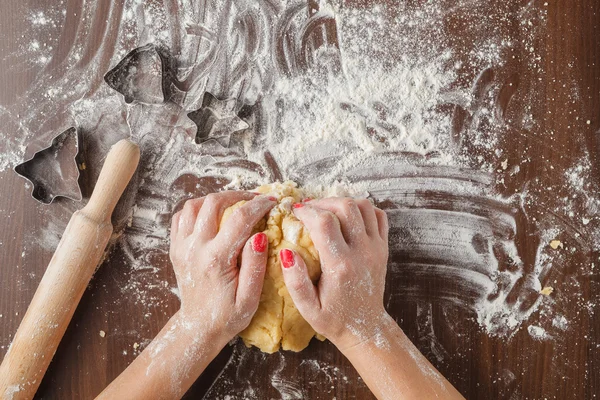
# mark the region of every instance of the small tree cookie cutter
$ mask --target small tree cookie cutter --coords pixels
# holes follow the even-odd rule
[[[70,127],[53,138],[50,145],[38,151],[29,159],[14,167],[15,172],[29,181],[33,185],[31,193],[32,197],[44,204],[50,204],[58,197],[64,197],[76,201],[82,201],[81,188],[79,184],[80,168],[78,161],[80,146],[80,136],[76,128]],[[81,164],[82,170],[86,166]]]

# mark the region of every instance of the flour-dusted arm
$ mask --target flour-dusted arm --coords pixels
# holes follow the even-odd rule
[[[274,199],[252,193],[228,191],[186,202],[183,210],[174,215],[172,223],[170,255],[181,295],[181,307],[150,344],[123,373],[119,376],[99,395],[98,399],[180,399],[211,361],[230,340],[248,325],[258,306],[267,258],[267,239],[264,233],[252,234],[254,226],[275,204]],[[225,209],[242,199],[248,202],[234,212],[219,230],[219,223]],[[239,269],[236,261],[242,255]]]
[[[280,258],[286,285],[299,311],[315,330],[328,338],[351,362],[379,400],[420,399],[463,399],[460,394],[429,362],[410,341],[384,308],[383,299],[388,251],[388,225],[386,213],[376,208],[367,200],[355,200],[347,198],[330,198],[295,204],[295,214],[308,229],[321,258],[322,274],[317,286],[309,279],[303,260],[295,252],[285,249],[281,251]]]

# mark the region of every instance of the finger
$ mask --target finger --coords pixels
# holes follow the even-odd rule
[[[178,233],[179,220],[181,216],[181,211],[175,213],[172,218],[170,237],[170,253],[172,253],[176,242],[176,240]]]
[[[185,238],[189,236],[194,231],[194,227],[199,211],[201,208],[205,198],[200,198],[198,199],[193,199],[186,201],[185,205],[181,211],[181,215],[179,219],[178,226],[178,234],[180,238]]]
[[[214,238],[217,234],[224,211],[229,207],[240,201],[247,200],[251,200],[258,195],[255,193],[244,191],[222,191],[224,192],[213,193],[206,196],[204,204],[199,213],[196,221],[195,230],[202,237],[208,239]]]
[[[222,249],[227,251],[232,259],[237,257],[251,234],[255,226],[276,203],[275,198],[266,196],[257,196],[234,211],[230,218],[225,223],[214,239]]]
[[[347,243],[354,243],[366,235],[366,230],[362,215],[355,201],[350,198],[327,198],[310,202],[311,206],[327,210],[335,214],[339,221],[341,226],[341,231]]]
[[[365,227],[367,235],[371,237],[380,236],[378,226],[378,222],[374,206],[369,200],[365,199],[360,199],[355,201],[360,211]]]
[[[295,205],[294,214],[304,225],[308,231],[317,250],[323,262],[322,267],[329,262],[339,259],[340,253],[345,250],[348,246],[342,234],[339,222],[334,214],[329,211],[314,207],[309,204],[303,204],[301,208]]]
[[[258,306],[262,289],[268,256],[268,239],[265,233],[260,232],[252,236],[245,244],[242,254],[240,266],[236,299],[236,303],[241,310],[245,313],[255,313]]]
[[[389,228],[389,224],[387,214],[386,212],[378,208],[375,208],[375,211],[378,223],[378,229],[380,237],[387,243],[388,241]]]
[[[303,259],[295,252],[289,249],[282,249],[279,254],[285,284],[290,295],[296,307],[302,316],[312,325],[313,325],[318,316],[321,306],[318,294],[318,289],[313,283],[309,276],[308,271]]]
[[[181,211],[175,213],[172,218],[170,236],[171,234],[171,239],[172,239],[177,236],[179,223],[179,220],[181,216]]]

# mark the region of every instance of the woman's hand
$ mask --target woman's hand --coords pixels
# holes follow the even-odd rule
[[[322,274],[317,286],[313,284],[308,275],[305,264],[300,256],[287,249],[280,251],[280,257],[286,286],[297,308],[314,329],[328,338],[350,361],[377,398],[382,400],[442,398],[447,399],[462,399],[461,395],[429,362],[410,341],[395,322],[386,312],[383,305],[383,298],[388,252],[388,224],[386,214],[366,200],[354,200],[347,198],[331,198],[295,205],[295,215],[302,221],[309,232],[321,259]]]
[[[181,307],[172,317],[153,340],[124,372],[118,377],[99,395],[97,399],[170,399],[181,398],[206,367],[229,341],[249,324],[258,306],[266,266],[268,241],[264,233],[256,234],[249,240],[255,225],[275,204],[275,199],[247,192],[235,192],[229,191],[209,195],[203,198],[187,201],[183,209],[174,215],[171,230],[171,245],[170,254],[180,291]],[[220,223],[225,209],[242,200],[249,201],[234,212],[219,230]],[[242,257],[239,269],[237,264],[240,253]]]
[[[348,198],[329,198],[294,205],[294,212],[297,218],[302,221],[309,232],[321,259],[322,274],[317,286],[313,284],[308,275],[306,267],[301,257],[293,251],[285,249],[280,252],[280,257],[285,283],[296,306],[302,315],[317,332],[324,335],[342,351],[374,337],[391,320],[384,309],[383,298],[388,252],[388,225],[386,213],[375,207],[367,200],[355,200]]]
[[[170,255],[180,292],[181,300],[180,312],[188,323],[199,322],[203,328],[215,332],[223,333],[230,339],[247,327],[258,306],[266,266],[268,241],[265,233],[258,233],[250,238],[254,227],[275,204],[275,199],[248,192],[225,191],[197,199],[188,200],[181,211],[175,214],[172,221]],[[219,231],[219,225],[225,209],[242,200],[249,201],[233,213]],[[237,260],[242,253],[239,269]]]

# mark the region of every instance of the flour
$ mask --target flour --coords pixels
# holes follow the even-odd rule
[[[18,164],[23,160],[21,154],[23,154],[25,149],[24,146],[16,152],[14,151],[9,151],[0,154],[0,172],[4,172],[6,170],[14,168]]]
[[[247,47],[217,42],[214,33],[220,29],[218,14],[202,16],[187,5],[182,12],[188,34],[179,37],[164,9],[134,1],[125,8],[125,31],[141,40],[168,44],[179,40],[183,49],[191,49],[200,37],[207,54],[214,50],[216,63],[239,62],[249,80],[233,80],[227,85],[221,81],[194,81],[219,95],[235,93],[242,102],[257,102],[259,110],[254,117],[254,129],[233,138],[230,149],[221,148],[212,141],[197,145],[192,138],[195,127],[184,114],[196,102],[189,95],[180,106],[131,104],[124,109],[127,130],[141,144],[144,162],[141,185],[126,232],[117,240],[134,270],[156,274],[150,254],[168,251],[168,229],[171,210],[183,195],[175,186],[182,175],[209,176],[222,180],[224,189],[248,188],[273,180],[264,158],[265,149],[271,153],[281,179],[294,179],[315,196],[348,195],[394,201],[404,207],[436,208],[420,194],[424,190],[456,196],[478,196],[498,204],[509,203],[493,188],[495,168],[508,172],[508,159],[499,148],[504,121],[498,116],[489,67],[500,68],[518,43],[496,35],[482,40],[465,53],[444,39],[442,20],[447,12],[439,3],[418,7],[402,5],[395,16],[382,7],[360,10],[338,4],[322,5],[316,18],[330,18],[336,21],[338,37],[329,38],[299,65],[288,48],[280,61],[272,59],[277,43],[269,43],[276,21],[258,6],[248,8],[242,4],[221,10],[232,33],[240,34],[233,22],[237,15],[260,15],[254,32],[257,45],[253,63],[248,61]],[[488,332],[514,334],[533,309],[518,312],[503,301],[522,274],[500,272],[489,247],[476,259],[483,274],[456,269],[459,275],[433,271],[431,276],[460,276],[462,286],[478,294],[466,301]],[[79,124],[113,136],[106,139],[110,144],[128,133],[113,126],[123,124],[114,118],[107,121],[104,116],[121,105],[117,95],[106,92],[94,99],[77,100],[72,110]],[[445,253],[457,266],[467,261],[463,246],[483,230],[489,230],[483,237],[495,236],[489,229],[495,222],[471,216],[472,210],[462,210],[458,200],[452,204],[453,212],[444,216],[449,234],[459,223],[457,254]],[[433,257],[439,246],[440,213],[424,211],[408,219],[391,218],[425,242],[423,250]],[[444,108],[451,103],[473,115],[464,132],[471,144],[486,156],[465,153],[453,133],[454,116]],[[143,294],[141,275],[124,286],[123,293],[133,293],[140,302],[151,304],[157,299]],[[191,67],[199,55],[191,51],[182,51],[180,78],[195,76]],[[471,85],[455,85],[465,67],[464,56],[468,65],[482,70]],[[524,44],[528,49],[535,35],[528,10],[524,10]],[[289,24],[289,35],[300,45],[302,25],[295,16]],[[506,221],[508,229],[515,231],[514,217],[510,213],[498,212],[494,219]],[[519,263],[519,252],[509,241],[502,246],[512,259]],[[494,301],[485,300],[499,281],[505,288]],[[568,181],[575,186],[586,170],[574,169]],[[139,30],[139,23],[150,24],[154,29]],[[171,291],[172,283],[153,285]],[[432,222],[432,229],[426,233],[421,228]],[[509,171],[520,172],[518,163]],[[199,186],[185,190],[194,193]],[[469,169],[474,163],[479,169]],[[481,185],[470,182],[475,178]]]
[[[51,22],[51,19],[47,18],[45,14],[43,14],[45,13],[40,11],[35,13],[30,16],[30,22],[35,25],[45,25]]]
[[[12,400],[16,394],[22,390],[22,388],[18,385],[12,385],[11,387],[10,385],[4,393],[7,397],[8,400]]]
[[[0,134],[0,173],[13,168],[21,162],[26,149],[24,138],[19,136],[22,134],[23,127],[18,123],[18,116],[13,114],[7,109],[0,105],[0,121],[4,122],[5,126],[8,128],[20,129],[16,132],[16,136]]]
[[[548,334],[546,332],[542,327],[534,325],[530,325],[527,329],[531,337],[538,340],[543,340],[549,338]]]
[[[553,326],[563,331],[567,330],[568,328],[568,321],[565,316],[561,315],[558,315],[552,319],[552,326]]]

